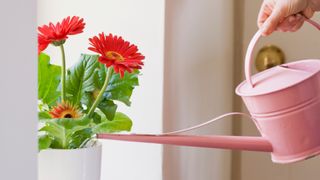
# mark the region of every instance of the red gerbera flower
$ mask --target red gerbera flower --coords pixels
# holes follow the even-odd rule
[[[143,64],[142,60],[145,58],[142,54],[138,52],[138,48],[134,45],[129,42],[122,39],[122,37],[114,36],[111,34],[105,37],[104,33],[100,33],[99,36],[95,36],[89,39],[91,47],[87,48],[90,50],[96,52],[100,54],[99,61],[104,64],[108,67],[113,66],[116,73],[120,73],[120,76],[123,77],[126,70],[130,73],[135,69],[140,69]]]
[[[46,38],[42,35],[38,35],[38,54],[47,48],[47,47],[50,43],[50,41],[46,40]]]
[[[55,26],[53,23],[49,23],[49,25],[45,25],[41,26],[38,27],[38,51],[40,52],[44,50],[51,43],[57,46],[63,44],[68,37],[68,35],[73,35],[77,34],[82,33],[85,26],[85,23],[83,22],[83,18],[80,19],[79,17],[75,16],[74,15],[71,19],[69,15],[68,17],[63,19],[61,23],[59,21]]]
[[[50,114],[52,118],[80,118],[82,115],[81,110],[76,106],[74,106],[67,102],[63,102],[55,106],[50,110],[49,114]]]

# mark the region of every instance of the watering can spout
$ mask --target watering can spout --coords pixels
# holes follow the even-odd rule
[[[273,149],[271,143],[262,137],[240,136],[216,136],[204,135],[200,136],[188,135],[154,135],[132,134],[98,134],[97,137],[99,139],[103,139],[118,140],[136,142],[154,143],[161,144],[173,145],[186,146],[196,147],[213,148],[217,148],[239,150],[257,151],[268,152],[272,152]]]

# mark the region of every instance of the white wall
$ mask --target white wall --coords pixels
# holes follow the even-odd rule
[[[165,83],[164,116],[164,130],[166,131],[179,129],[191,126],[203,122],[223,113],[232,111],[233,81],[233,0],[166,0],[166,7],[165,53]],[[229,180],[231,172],[231,155],[229,150],[166,146],[164,156],[164,180]],[[214,124],[191,133],[193,134],[231,134],[231,119],[225,119]]]
[[[140,87],[135,89],[132,99],[132,107],[128,108],[122,106],[118,109],[129,115],[134,121],[133,132],[162,132],[162,126],[163,58],[164,20],[164,0],[151,1],[149,0],[71,0],[38,0],[38,25],[47,24],[49,21],[56,22],[69,15],[77,15],[83,17],[86,23],[86,27],[84,33],[69,38],[65,46],[67,56],[68,66],[74,63],[78,58],[81,52],[93,53],[87,50],[88,44],[88,38],[103,31],[107,33],[111,32],[118,35],[122,35],[125,39],[137,45],[142,53],[146,56],[145,65],[142,71],[143,75],[140,79]],[[162,180],[162,146],[157,145],[134,143],[103,141],[103,156],[102,179],[122,180],[126,179],[143,180]],[[51,46],[46,52],[50,54],[55,63],[60,63],[60,53],[58,49]]]
[[[0,70],[1,83],[0,94],[0,135],[1,139],[0,148],[0,180],[19,180],[24,179],[29,180],[33,180],[37,179],[37,171],[36,167],[37,157],[37,138],[36,134],[37,120],[37,102],[36,100],[37,96],[36,92],[37,86],[37,68],[36,64],[37,60],[36,43],[36,35],[35,31],[36,25],[36,0],[31,0],[27,1],[23,0],[12,0],[8,1],[0,1],[0,19],[1,23],[0,34],[1,40],[0,47],[1,51]]]

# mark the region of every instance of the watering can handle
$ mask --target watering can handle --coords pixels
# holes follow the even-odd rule
[[[247,49],[246,55],[245,58],[245,77],[247,82],[253,89],[254,85],[251,78],[251,71],[252,57],[253,49],[255,46],[257,42],[260,38],[262,34],[262,31],[260,30],[258,30],[255,34],[251,40]],[[305,21],[317,28],[319,31],[320,29],[320,24],[319,24],[316,22],[307,18],[305,18]]]

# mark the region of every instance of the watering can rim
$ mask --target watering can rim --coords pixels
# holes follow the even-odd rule
[[[312,72],[304,78],[299,80],[292,84],[285,86],[282,87],[272,91],[268,91],[260,93],[259,92],[255,92],[249,91],[251,92],[245,92],[241,91],[241,87],[242,88],[246,85],[248,85],[248,82],[246,81],[241,82],[236,88],[235,91],[237,95],[244,97],[253,97],[266,95],[282,91],[292,87],[297,86],[302,83],[312,78],[317,75],[320,71],[320,68],[319,68],[314,72]],[[263,71],[259,73],[255,74],[251,77],[251,79],[255,79],[257,77],[270,72],[274,70],[274,68],[278,68],[280,66],[289,66],[293,64],[297,64],[301,63],[312,62],[319,63],[320,66],[320,59],[304,59],[296,62],[287,63],[285,64],[279,65]]]

